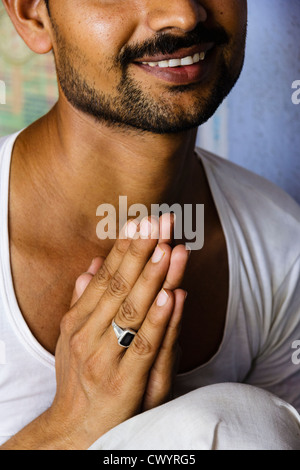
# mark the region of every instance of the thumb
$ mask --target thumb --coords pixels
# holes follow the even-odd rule
[[[72,296],[72,298],[70,306],[71,307],[76,303],[83,293],[88,285],[102,265],[104,261],[105,258],[101,257],[96,257],[98,258],[94,258],[92,262],[87,271],[79,276],[76,281]]]

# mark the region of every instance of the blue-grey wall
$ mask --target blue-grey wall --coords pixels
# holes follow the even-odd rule
[[[249,23],[245,65],[238,84],[212,120],[199,131],[198,144],[211,150],[265,177],[280,186],[300,202],[300,105],[292,104],[292,83],[300,78],[300,0],[249,0]]]
[[[245,66],[240,80],[233,93],[228,99],[228,112],[229,158],[234,161],[256,172],[278,184],[300,202],[300,105],[293,104],[291,97],[293,93],[292,84],[295,80],[300,80],[300,0],[249,0],[249,22],[247,52]]]

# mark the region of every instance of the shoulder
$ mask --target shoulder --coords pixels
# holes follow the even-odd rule
[[[252,215],[258,224],[272,221],[276,224],[282,224],[283,220],[286,221],[290,220],[293,225],[300,230],[300,206],[296,201],[283,190],[273,183],[258,175],[232,162],[219,157],[211,153],[197,148],[197,152],[205,168],[208,179],[211,184],[212,191],[214,189],[219,190],[220,195],[230,203],[233,210],[241,215],[245,219],[249,219]]]
[[[300,256],[300,207],[295,200],[279,187],[262,177],[234,163],[201,149],[196,150],[204,166],[213,196],[220,211],[227,212],[223,216],[231,226],[241,254],[247,256],[258,268],[272,270],[278,274],[276,285],[289,271],[291,267]]]
[[[300,223],[300,205],[283,190],[273,183],[262,177],[232,162],[219,157],[207,151],[198,148],[197,152],[205,167],[209,174],[206,176],[213,176],[222,191],[231,201],[236,201],[235,205],[247,210],[248,215],[250,211],[255,210],[257,215],[263,212],[264,217],[269,215],[264,212],[265,208],[272,209],[271,213],[280,214],[284,213],[296,219],[294,221]],[[262,206],[252,205],[257,202],[261,202]]]

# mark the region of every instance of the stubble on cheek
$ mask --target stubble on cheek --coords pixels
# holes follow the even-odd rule
[[[210,82],[192,92],[192,88],[181,91],[161,86],[156,87],[154,81],[135,73],[135,66],[129,62],[122,64],[119,56],[109,57],[104,54],[91,51],[84,52],[77,44],[67,42],[56,28],[56,39],[55,56],[58,79],[64,94],[69,102],[76,108],[88,114],[98,122],[102,122],[109,126],[124,128],[133,128],[158,133],[171,133],[189,129],[205,122],[215,111],[235,83],[243,64],[243,51],[242,38],[237,38],[219,50],[218,64]],[[188,93],[193,93],[194,102],[186,100]],[[189,103],[188,108],[182,103]]]

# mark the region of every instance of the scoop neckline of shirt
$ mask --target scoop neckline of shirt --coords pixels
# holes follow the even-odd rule
[[[45,349],[37,340],[32,333],[25,320],[18,304],[14,288],[10,260],[10,252],[8,228],[8,205],[9,181],[11,158],[15,143],[18,136],[22,130],[9,136],[4,144],[5,148],[1,149],[4,157],[0,163],[1,167],[1,211],[3,211],[5,225],[1,231],[1,254],[6,271],[3,275],[4,290],[8,293],[6,300],[8,307],[7,312],[14,329],[25,348],[39,360],[49,367],[55,368],[55,356]],[[229,290],[225,323],[222,340],[216,353],[207,362],[188,371],[176,375],[176,379],[183,379],[188,376],[195,374],[207,367],[217,360],[230,335],[230,327],[234,322],[233,313],[235,310],[234,305],[238,299],[234,295],[234,287],[237,277],[237,256],[235,247],[231,240],[233,238],[231,232],[231,227],[224,215],[229,210],[221,197],[219,197],[219,189],[214,180],[213,174],[209,167],[209,152],[195,147],[195,154],[203,166],[214,202],[217,210],[226,240],[229,268]]]

